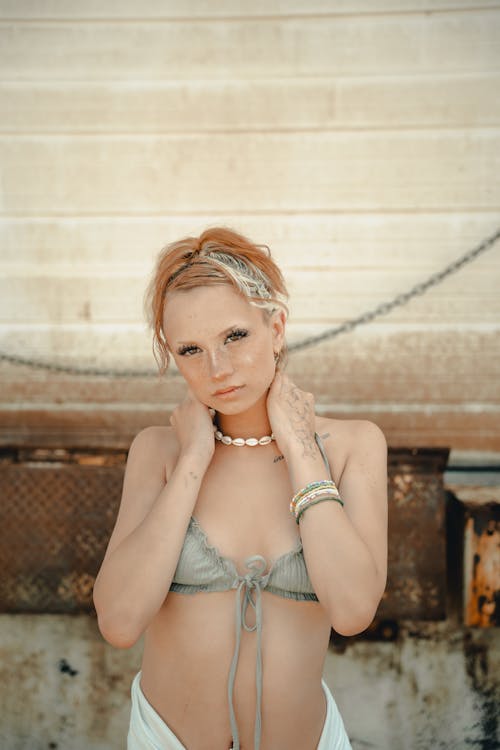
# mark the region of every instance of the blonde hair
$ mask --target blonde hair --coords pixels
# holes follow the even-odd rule
[[[220,284],[229,284],[252,304],[262,308],[269,315],[280,307],[288,315],[287,301],[288,295],[282,273],[272,258],[268,246],[256,245],[240,234],[227,228],[215,227],[204,231],[199,237],[187,237],[164,247],[158,257],[153,275],[146,291],[145,300],[146,315],[153,332],[153,351],[161,375],[166,371],[170,357],[164,329],[164,309],[167,296],[170,292]],[[284,358],[285,351],[284,347],[280,353]]]

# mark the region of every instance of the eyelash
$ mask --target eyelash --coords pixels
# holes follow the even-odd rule
[[[226,336],[226,341],[233,339],[237,341],[248,336],[248,331],[244,329],[234,329]],[[197,351],[198,347],[191,345],[187,345],[178,350],[178,354],[181,356],[191,356]]]

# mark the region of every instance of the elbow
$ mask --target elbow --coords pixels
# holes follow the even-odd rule
[[[137,631],[133,631],[131,628],[123,627],[123,621],[117,622],[98,613],[98,626],[101,634],[106,642],[112,646],[119,649],[128,649],[134,646],[140,638],[141,633]]]
[[[332,627],[339,635],[346,636],[353,636],[362,633],[367,630],[373,620],[373,617],[370,618],[360,619],[349,618],[332,620]]]
[[[340,635],[345,636],[352,636],[360,634],[367,630],[372,623],[375,617],[378,608],[379,600],[374,604],[361,608],[352,607],[340,612],[337,610],[331,614],[330,620],[332,628]]]
[[[115,648],[124,649],[128,649],[134,646],[141,636],[142,632],[139,628],[134,625],[129,613],[110,612],[109,607],[105,607],[94,590],[94,605],[97,615],[97,621],[99,630],[105,641]]]

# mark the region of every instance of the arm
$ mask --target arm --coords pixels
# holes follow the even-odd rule
[[[213,432],[211,420],[205,407],[199,404],[199,410],[205,409],[208,428],[205,432],[186,417],[186,410],[193,409],[192,403],[185,406],[178,422],[177,435],[184,430],[179,442],[181,447],[175,468],[165,485],[165,448],[158,439],[157,428],[147,428],[137,435],[130,448],[125,474],[121,504],[116,523],[94,587],[94,602],[98,616],[99,627],[105,639],[114,646],[128,648],[135,643],[162,605],[169,591],[192,511],[195,505],[203,478],[213,453]],[[190,434],[199,436],[195,446],[182,438]]]
[[[387,445],[382,431],[372,422],[359,420],[356,425],[353,445],[338,487],[344,506],[334,502],[324,502],[307,510],[300,519],[300,527],[305,559],[312,584],[320,601],[328,612],[333,629],[344,635],[353,635],[366,629],[372,621],[385,589],[387,573]],[[318,450],[318,456],[310,461],[293,453],[288,459],[295,477],[296,490],[314,480],[325,467]],[[326,478],[326,473],[319,478]]]
[[[329,615],[332,626],[340,634],[353,635],[366,629],[372,621],[386,585],[387,569],[387,446],[383,432],[373,422],[356,419],[351,449],[338,488],[345,507],[336,502],[322,502],[308,509],[301,517],[300,528],[305,558],[311,582],[320,601]],[[294,492],[315,480],[328,478],[326,468],[314,440],[314,404],[312,396],[301,391],[289,382],[281,390],[282,401],[289,405],[281,410],[281,423],[284,412],[288,410],[288,430],[273,425],[273,433],[280,429],[282,437],[277,439],[288,466]],[[286,397],[293,392],[293,398]]]

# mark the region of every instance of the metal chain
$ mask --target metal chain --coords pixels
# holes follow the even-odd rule
[[[397,295],[390,301],[382,303],[372,310],[365,313],[356,318],[349,320],[337,327],[328,329],[322,333],[309,337],[289,346],[287,350],[291,352],[303,349],[345,332],[349,331],[360,325],[368,322],[379,316],[386,314],[396,307],[405,305],[412,298],[422,294],[432,287],[440,283],[445,278],[475,258],[494,244],[500,237],[500,227],[494,234],[487,238],[479,245],[431,276],[426,280],[417,284],[408,291]]]
[[[413,298],[424,293],[429,289],[443,281],[446,277],[454,273],[488,249],[500,238],[500,227],[496,232],[482,242],[476,247],[431,276],[427,280],[418,283],[408,291],[397,295],[392,300],[383,303],[355,318],[349,320],[336,327],[327,329],[322,333],[308,337],[289,346],[288,351],[292,353],[306,348],[352,330],[357,326],[365,324],[397,307],[403,306]],[[82,376],[93,376],[143,378],[159,377],[158,373],[150,370],[118,369],[109,368],[103,369],[91,367],[79,367],[67,365],[14,355],[0,351],[0,361],[8,362],[12,364],[50,371]],[[169,371],[168,376],[173,377],[179,376],[178,372]]]

